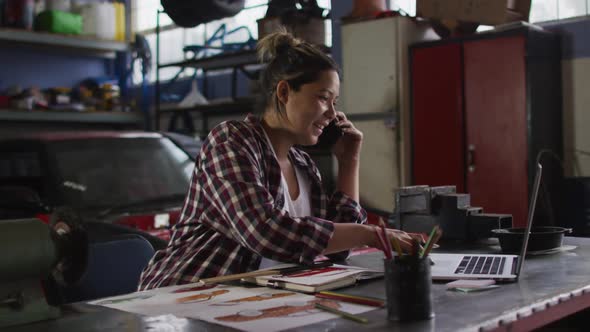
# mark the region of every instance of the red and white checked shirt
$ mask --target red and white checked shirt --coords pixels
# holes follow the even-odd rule
[[[296,148],[291,148],[289,156],[295,167],[307,174],[311,182],[311,206],[313,216],[298,218],[291,217],[281,209],[285,203],[281,183],[281,169],[266,139],[259,119],[250,115],[243,121],[230,121],[220,124],[211,131],[204,143],[195,164],[195,168],[179,222],[174,227],[172,236],[167,248],[157,252],[143,272],[140,279],[139,290],[196,282],[201,278],[245,272],[257,269],[262,257],[287,263],[309,264],[324,250],[333,233],[333,222],[350,223],[365,223],[366,213],[357,202],[338,190],[329,198],[322,189],[320,175],[310,156]]]

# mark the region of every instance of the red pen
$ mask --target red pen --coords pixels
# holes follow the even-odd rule
[[[377,238],[382,248],[380,249],[382,250],[384,254],[386,259],[391,259],[393,258],[391,252],[388,252],[386,248],[385,240],[383,238],[379,228],[375,228],[374,231],[375,231],[375,235]]]

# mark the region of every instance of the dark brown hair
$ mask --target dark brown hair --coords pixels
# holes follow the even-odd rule
[[[338,72],[338,66],[330,56],[317,46],[311,44],[296,38],[289,33],[284,29],[269,35],[258,41],[257,48],[258,56],[261,62],[268,63],[261,73],[259,82],[262,92],[260,97],[262,112],[272,101],[275,111],[283,114],[282,108],[276,93],[276,87],[279,82],[283,80],[287,81],[291,89],[298,91],[302,85],[316,81],[322,71],[329,70],[333,70]]]

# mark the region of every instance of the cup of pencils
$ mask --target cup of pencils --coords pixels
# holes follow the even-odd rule
[[[396,321],[412,321],[425,320],[433,318],[434,314],[432,306],[430,260],[428,257],[420,259],[421,258],[411,255],[405,255],[401,256],[396,256],[392,259],[384,259],[387,307],[388,320]]]
[[[386,255],[384,260],[387,308],[388,319],[394,321],[412,321],[427,320],[434,317],[431,290],[431,261],[428,254],[434,244],[440,237],[442,233],[437,226],[431,233],[427,242],[426,246],[423,250],[417,241],[414,242],[413,250],[408,253],[402,253],[398,246],[395,242],[393,247],[396,247],[397,255]]]

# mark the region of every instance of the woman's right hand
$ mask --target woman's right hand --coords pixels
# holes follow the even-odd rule
[[[337,126],[342,130],[343,136],[337,140],[332,148],[332,152],[336,158],[339,164],[345,164],[351,161],[359,162],[363,138],[363,133],[355,127],[351,121],[347,119],[345,114],[342,112],[337,112],[336,116],[337,122]]]
[[[381,229],[372,225],[349,223],[334,223],[334,233],[329,241],[327,246],[322,254],[328,254],[365,246],[375,247],[383,250],[384,249],[380,243],[377,232],[381,232]],[[403,251],[408,252],[412,252],[412,240],[413,236],[405,232],[393,229],[386,229],[387,236],[390,241],[394,238],[399,242]]]
[[[390,241],[391,247],[394,248],[392,241],[396,240],[400,245],[402,251],[407,252],[411,252],[413,249],[413,238],[420,244],[422,239],[417,236],[413,236],[403,231],[389,228],[386,228],[387,240]],[[385,250],[382,245],[378,238],[378,234],[382,234],[382,230],[378,227],[373,227],[374,235],[374,241],[373,246],[382,250]]]

